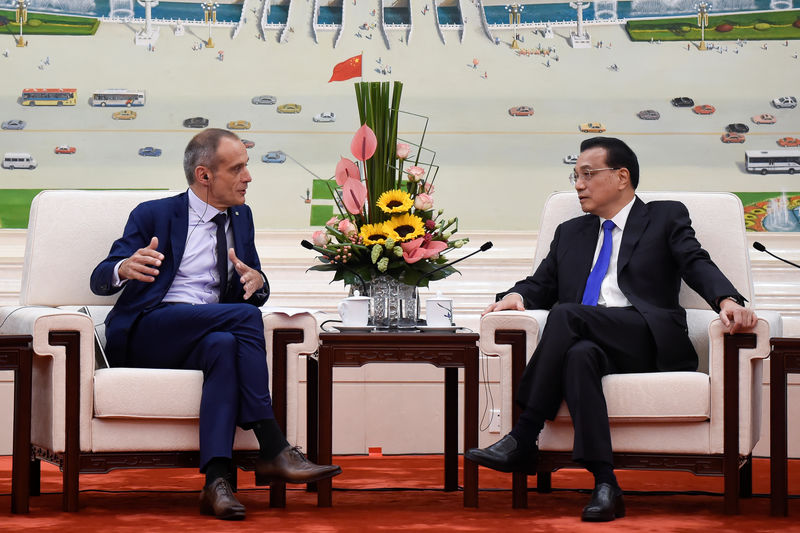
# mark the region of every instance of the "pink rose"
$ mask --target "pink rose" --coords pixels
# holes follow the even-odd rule
[[[426,194],[433,194],[435,189],[432,183],[430,183],[426,181],[423,185],[423,189]]]
[[[322,230],[316,230],[312,235],[312,241],[315,246],[321,247],[325,247],[330,242],[330,238],[326,231]]]
[[[408,158],[410,151],[410,145],[404,143],[398,142],[396,149],[396,155],[398,159],[404,160]]]
[[[433,199],[429,194],[421,193],[416,196],[414,203],[415,209],[422,211],[426,211],[433,208]]]
[[[409,181],[416,182],[421,180],[425,173],[424,169],[418,166],[411,166],[405,170],[408,176]]]
[[[339,222],[338,226],[338,230],[344,234],[348,237],[357,233],[358,231],[355,225],[348,219],[344,219]]]
[[[325,225],[327,226],[331,226],[336,227],[339,222],[339,220],[338,216],[333,216],[327,221]]]

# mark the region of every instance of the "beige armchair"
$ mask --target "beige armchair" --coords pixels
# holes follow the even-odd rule
[[[19,306],[0,308],[0,335],[23,334],[33,337],[32,475],[30,492],[38,495],[40,459],[57,465],[63,469],[64,511],[78,511],[79,473],[103,473],[117,468],[198,467],[198,422],[202,380],[201,371],[121,368],[105,368],[101,350],[104,339],[103,319],[116,298],[95,296],[89,289],[89,275],[96,264],[106,256],[113,240],[120,236],[129,212],[140,202],[173,194],[167,191],[44,191],[35,198],[31,210]],[[309,312],[289,316],[278,309],[264,309],[264,324],[275,414],[289,441],[297,442],[297,386],[298,356],[317,351],[317,322]],[[242,469],[253,469],[259,445],[251,432],[238,429],[235,440],[235,460]],[[285,486],[273,483],[270,493],[271,506],[285,505]]]
[[[615,466],[624,469],[686,470],[699,475],[725,475],[725,512],[738,512],[738,494],[749,495],[751,488],[749,459],[760,435],[762,360],[769,355],[769,338],[781,334],[780,317],[774,313],[758,311],[759,321],[751,334],[725,335],[717,314],[684,283],[681,288],[680,301],[686,310],[690,337],[700,359],[699,371],[608,375],[603,378],[603,388],[608,406]],[[679,200],[687,206],[699,241],[740,292],[753,304],[753,289],[741,201],[729,193],[638,192],[643,201],[666,199]],[[481,349],[484,355],[501,357],[501,391],[502,433],[509,432],[520,411],[513,400],[522,372],[538,341],[547,319],[547,311],[531,310],[522,312],[506,311],[487,314],[481,321]],[[539,438],[540,454],[536,488],[542,493],[550,490],[551,471],[578,466],[571,461],[573,431],[567,405],[563,403],[555,420],[547,423]],[[556,227],[560,222],[582,214],[574,191],[552,194],[544,207],[534,260],[534,269],[546,255]],[[527,506],[527,480],[525,475],[514,474],[513,506]]]

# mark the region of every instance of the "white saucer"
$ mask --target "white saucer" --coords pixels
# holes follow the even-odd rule
[[[441,333],[446,332],[454,332],[462,328],[459,326],[436,326],[418,325],[416,329],[422,332],[437,332]]]
[[[329,326],[341,332],[370,332],[374,330],[374,326],[347,326],[339,324]]]

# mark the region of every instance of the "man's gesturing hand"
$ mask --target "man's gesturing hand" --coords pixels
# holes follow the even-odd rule
[[[229,258],[233,264],[236,271],[240,277],[240,281],[244,288],[244,299],[247,300],[257,291],[261,289],[264,285],[264,281],[260,272],[248,266],[238,259],[233,248],[229,248]]]
[[[158,239],[154,236],[147,247],[139,249],[130,257],[121,263],[118,272],[120,280],[131,279],[146,282],[153,282],[160,271],[154,267],[159,267],[164,257],[161,253],[157,251]]]

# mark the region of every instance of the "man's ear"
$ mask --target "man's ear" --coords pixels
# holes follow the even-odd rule
[[[210,172],[208,168],[202,165],[198,165],[194,171],[194,178],[195,182],[202,184],[204,183],[208,183],[210,176]]]
[[[624,188],[630,185],[631,181],[630,180],[630,171],[624,167],[617,170],[620,182],[620,189]]]

